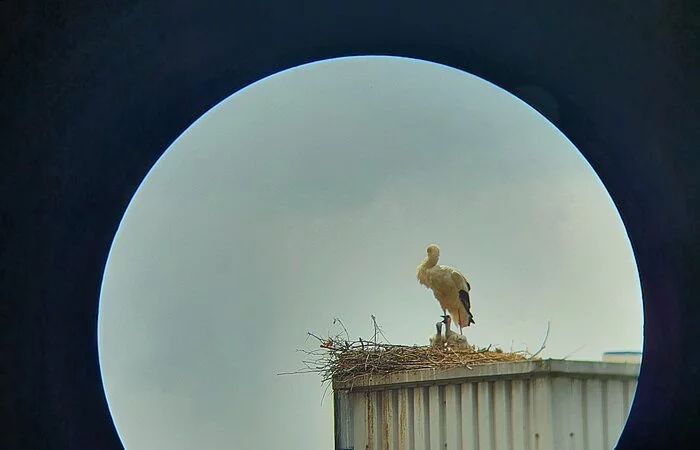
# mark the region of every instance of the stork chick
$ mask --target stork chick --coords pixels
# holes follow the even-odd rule
[[[432,290],[442,309],[444,315],[448,313],[455,321],[459,327],[462,335],[462,328],[467,327],[475,322],[470,309],[470,286],[465,276],[452,267],[437,264],[440,256],[440,249],[436,244],[432,244],[427,247],[427,256],[417,268],[417,278],[420,284]]]
[[[443,321],[435,323],[437,333],[429,338],[429,343],[431,347],[436,347],[443,348],[445,343],[445,338],[442,334],[442,329]]]
[[[470,347],[468,342],[465,336],[461,334],[455,332],[450,329],[451,325],[451,318],[448,314],[443,317],[443,322],[446,326],[445,335],[445,342],[447,346],[454,347],[465,348]]]

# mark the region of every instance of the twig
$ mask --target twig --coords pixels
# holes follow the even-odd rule
[[[376,322],[376,319],[374,315],[371,315],[371,318],[373,323],[373,327],[374,331],[372,340],[375,344],[375,346],[377,342],[378,326]]]
[[[550,330],[551,321],[548,321],[547,326],[546,334],[545,335],[541,346],[539,350],[532,355],[531,355],[529,359],[533,359],[539,355],[546,346],[547,339],[549,334]]]
[[[338,318],[334,318],[333,320],[333,324],[337,323],[336,322],[340,324],[344,331],[346,336],[346,340],[350,340],[349,334],[343,322]]]
[[[309,336],[314,338],[321,342],[325,341],[324,339],[318,336],[311,332],[307,332],[307,341]]]
[[[324,400],[326,395],[328,391],[331,386],[331,383],[327,383],[322,396],[321,401],[321,405],[323,404],[323,400]]]
[[[373,315],[371,315],[371,319],[372,319],[375,331],[375,338],[377,333],[377,332],[382,336],[386,343],[390,343],[389,341],[384,334],[380,326],[379,327],[376,321],[376,317]]]
[[[586,347],[586,344],[584,344],[562,358],[562,360],[565,360],[572,355],[577,352],[581,350]]]

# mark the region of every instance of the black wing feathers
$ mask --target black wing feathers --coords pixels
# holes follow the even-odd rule
[[[468,324],[471,324],[476,322],[473,320],[473,316],[470,310],[470,300],[469,293],[465,290],[460,290],[459,293],[459,298],[469,316],[469,320]]]

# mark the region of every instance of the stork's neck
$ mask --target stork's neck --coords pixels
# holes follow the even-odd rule
[[[422,266],[427,268],[431,268],[436,266],[438,262],[439,258],[437,255],[428,255],[423,261]]]

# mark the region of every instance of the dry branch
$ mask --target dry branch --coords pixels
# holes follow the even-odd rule
[[[532,359],[536,357],[545,349],[547,340],[549,335],[551,322],[549,320],[547,324],[547,329],[542,343],[540,349],[531,356],[530,359]]]

